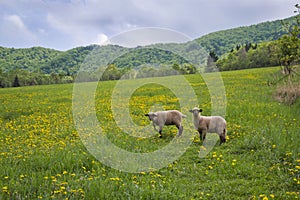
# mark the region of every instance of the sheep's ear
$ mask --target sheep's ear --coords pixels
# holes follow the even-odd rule
[[[193,113],[193,110],[189,110],[189,112]]]
[[[200,109],[199,112],[202,112],[204,110]]]
[[[154,112],[153,116],[157,117],[157,114],[155,113]]]
[[[145,116],[149,116],[149,114],[145,114]]]

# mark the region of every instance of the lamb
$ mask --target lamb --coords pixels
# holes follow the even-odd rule
[[[195,107],[191,110],[189,110],[189,112],[193,113],[194,126],[197,131],[199,132],[200,136],[200,137],[204,142],[207,133],[216,133],[219,135],[220,139],[220,145],[226,142],[226,120],[220,116],[201,116],[201,114],[200,114],[203,110],[196,107]],[[202,139],[202,135],[203,133],[203,137]]]
[[[154,130],[158,131],[160,135],[160,139],[162,136],[162,130],[165,124],[166,125],[176,125],[176,126],[178,130],[178,135],[176,136],[180,136],[181,135],[183,131],[183,127],[181,123],[182,119],[182,118],[186,118],[186,115],[185,115],[180,112],[176,110],[169,110],[165,111],[149,112],[150,113],[144,115],[149,118],[149,120],[153,122],[153,124]],[[155,125],[159,126],[159,130],[157,130]]]

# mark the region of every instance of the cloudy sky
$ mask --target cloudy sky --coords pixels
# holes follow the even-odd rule
[[[210,32],[254,24],[267,21],[286,18],[294,15],[294,5],[300,0],[0,0],[0,46],[20,48],[36,46],[40,46],[62,50],[70,49],[74,47],[92,44],[100,44],[107,39],[126,31],[144,27],[156,27],[169,29],[180,32],[192,38],[197,38]]]

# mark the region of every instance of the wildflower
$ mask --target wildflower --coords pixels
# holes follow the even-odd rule
[[[234,159],[232,161],[232,166],[235,166],[237,161],[238,160]]]
[[[272,198],[275,198],[275,195],[274,194],[270,194],[271,199]]]
[[[63,171],[63,175],[65,175],[69,173],[67,171]]]
[[[286,156],[291,156],[292,154],[293,153],[290,152],[286,153]]]
[[[120,181],[121,179],[117,177],[113,178],[110,178],[111,181]]]
[[[9,187],[5,186],[3,188],[2,186],[2,191],[7,193],[8,192],[8,188]]]

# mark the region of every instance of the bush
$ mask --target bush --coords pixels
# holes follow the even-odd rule
[[[274,98],[283,103],[288,104],[286,105],[291,105],[295,103],[298,98],[300,97],[300,82],[295,84],[291,83],[288,83],[284,85],[280,86],[278,86],[276,91],[274,95]]]

